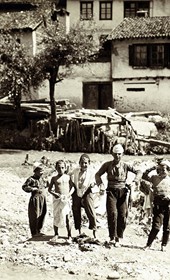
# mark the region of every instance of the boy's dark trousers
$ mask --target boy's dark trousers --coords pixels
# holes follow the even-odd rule
[[[151,246],[151,245],[153,241],[156,237],[162,225],[163,225],[163,233],[162,242],[162,246],[166,246],[168,242],[169,238],[170,230],[170,209],[168,204],[166,201],[165,205],[157,205],[159,204],[154,205],[153,210],[153,217],[152,228],[148,238],[147,245],[147,246]]]
[[[73,211],[73,215],[74,219],[75,229],[80,230],[81,228],[81,207],[83,207],[88,218],[89,222],[89,229],[94,230],[96,230],[96,215],[94,206],[94,202],[93,193],[89,190],[82,196],[84,197],[78,197],[76,192],[74,192],[72,196],[73,200],[72,209]]]
[[[107,192],[107,196],[106,205],[107,215],[108,225],[109,235],[110,239],[113,239],[115,237],[123,238],[123,233],[126,227],[126,221],[127,217],[128,207],[126,199],[127,193],[127,188],[115,188],[111,189],[108,189]]]
[[[40,233],[41,230],[43,226],[44,220],[46,214],[47,208],[46,204],[46,200],[45,196],[41,195],[42,196],[31,196],[29,203],[28,210],[29,221],[30,229],[32,236],[37,234]]]

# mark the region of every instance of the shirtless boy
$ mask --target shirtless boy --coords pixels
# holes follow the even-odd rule
[[[52,177],[49,185],[48,190],[53,196],[53,206],[54,224],[54,228],[55,238],[58,238],[58,228],[62,228],[66,225],[68,237],[68,240],[70,243],[71,239],[71,227],[70,222],[71,202],[71,196],[74,191],[74,187],[70,180],[70,177],[66,172],[67,167],[65,162],[62,160],[58,160],[56,164],[57,175],[56,175]]]

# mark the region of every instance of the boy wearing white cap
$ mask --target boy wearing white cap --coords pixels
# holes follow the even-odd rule
[[[107,217],[110,242],[112,244],[116,247],[120,247],[119,238],[123,238],[123,234],[126,226],[127,210],[127,199],[126,201],[128,190],[125,184],[127,179],[128,171],[132,172],[136,174],[134,181],[137,185],[140,180],[143,173],[134,169],[134,167],[122,161],[122,158],[124,150],[121,144],[116,144],[112,149],[111,153],[113,157],[112,161],[105,162],[98,171],[95,176],[97,185],[99,186],[102,191],[103,187],[103,182],[101,176],[105,173],[107,173],[107,177],[108,183],[106,191],[107,195],[106,204]]]
[[[28,178],[21,188],[27,193],[31,193],[31,196],[29,201],[28,210],[29,223],[30,229],[32,236],[38,236],[42,235],[41,231],[46,213],[47,208],[46,203],[46,198],[45,191],[46,183],[44,179],[42,178],[43,172],[43,168],[41,163],[38,162],[34,163],[33,170],[34,174]]]
[[[153,199],[153,215],[152,226],[145,248],[146,249],[150,248],[152,243],[156,237],[162,225],[163,225],[163,235],[161,245],[161,251],[164,251],[169,239],[170,229],[170,178],[168,174],[170,169],[170,165],[169,161],[165,160],[158,162],[158,164],[152,168],[146,170],[143,174],[143,179],[147,180],[152,183]],[[150,175],[150,172],[155,169],[156,170],[156,174]]]

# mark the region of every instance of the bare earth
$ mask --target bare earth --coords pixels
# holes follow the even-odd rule
[[[47,193],[48,210],[43,230],[45,234],[42,238],[31,239],[28,223],[27,210],[30,195],[22,191],[22,184],[26,178],[32,174],[32,166],[21,165],[25,159],[26,151],[4,151],[0,150],[0,214],[1,218],[0,231],[0,276],[2,280],[25,280],[29,279],[36,280],[38,279],[45,280],[55,279],[60,280],[79,280],[92,279],[101,280],[105,279],[166,280],[170,279],[170,245],[167,246],[167,252],[160,252],[160,234],[153,244],[152,249],[146,252],[142,249],[146,245],[147,233],[149,228],[143,221],[139,222],[139,213],[134,206],[129,213],[128,223],[121,248],[112,247],[108,248],[106,241],[108,241],[108,234],[105,211],[105,197],[101,197],[99,207],[96,207],[98,223],[98,233],[97,237],[100,243],[96,244],[87,243],[82,246],[75,242],[70,245],[66,244],[66,230],[61,228],[59,232],[60,237],[57,243],[48,242],[53,235],[53,222],[52,199],[51,195]],[[63,158],[70,161],[71,167],[77,164],[81,153],[70,153],[29,151],[29,160],[31,164],[35,161],[39,160],[43,155],[47,156],[52,164],[57,160]],[[97,170],[103,162],[111,159],[111,155],[90,154],[93,168]],[[129,157],[125,156],[125,160],[141,163],[151,161],[153,157]],[[85,219],[83,231],[87,236],[92,237],[92,233],[88,228],[88,224]],[[73,228],[73,237],[77,237],[78,233]],[[50,173],[54,165],[46,170]]]

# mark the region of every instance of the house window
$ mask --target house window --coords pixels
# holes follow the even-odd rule
[[[139,45],[135,47],[134,59],[134,63],[135,65],[140,67],[141,66],[147,66],[147,46],[145,45]]]
[[[151,45],[150,48],[150,62],[151,66],[155,67],[154,66],[160,67],[159,66],[163,67],[164,65],[164,45]]]
[[[137,92],[145,91],[145,88],[126,88],[126,91]]]
[[[99,16],[100,20],[112,20],[112,2],[100,2],[100,14]]]
[[[152,68],[157,68],[170,67],[170,44],[152,44],[144,45],[140,44],[142,45],[133,45],[129,46],[129,65],[136,67],[143,68],[149,67]]]
[[[81,2],[80,3],[80,11],[81,19],[84,20],[89,20],[93,18],[93,2],[91,1],[83,1]]]
[[[124,2],[124,17],[136,17],[136,16],[140,17],[144,17],[149,16],[150,8],[150,1],[128,1]]]

